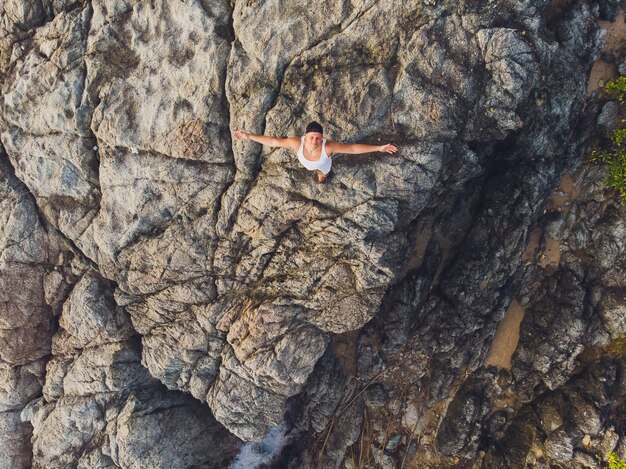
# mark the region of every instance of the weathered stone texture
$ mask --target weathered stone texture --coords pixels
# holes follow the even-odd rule
[[[398,464],[524,464],[540,449],[553,464],[586,461],[589,452],[577,442],[581,432],[592,436],[594,448],[619,447],[624,429],[616,418],[611,431],[604,418],[617,391],[606,390],[603,405],[578,391],[576,375],[598,361],[585,355],[613,350],[626,334],[624,255],[626,240],[624,208],[606,199],[600,188],[603,175],[594,167],[575,173],[581,196],[562,211],[545,204],[563,174],[576,170],[601,108],[586,92],[587,75],[604,39],[595,21],[616,14],[611,2],[477,1],[353,0],[308,2],[197,0],[178,2],[138,0],[106,1],[10,0],[0,5],[0,381],[0,467],[225,467],[243,440],[261,440],[271,426],[288,425],[294,432],[279,465],[294,451],[292,465],[338,467],[358,439],[372,444],[371,460],[382,467]],[[231,138],[235,129],[280,136],[300,135],[308,120],[322,121],[328,138],[345,142],[396,143],[398,154],[336,155],[328,184],[319,186],[290,152]],[[481,368],[496,327],[514,297],[527,309],[509,374]],[[522,261],[532,227],[543,228],[542,248],[559,239],[560,261],[546,267],[538,256]],[[381,415],[401,422],[393,435],[380,436],[384,429],[367,425]],[[606,105],[598,124],[604,135],[616,122],[616,105]],[[494,450],[493,442],[507,441],[518,431],[527,432],[505,455]],[[602,365],[602,377],[616,379],[611,367]]]
[[[39,218],[35,203],[27,188],[17,180],[2,148],[0,147],[0,245],[0,341],[0,467],[30,467],[31,447],[30,440],[32,427],[20,420],[20,412],[30,400],[40,395],[44,379],[46,359],[50,352],[53,329],[53,309],[46,303],[45,290],[46,278],[55,266],[60,252],[58,241],[48,235]]]

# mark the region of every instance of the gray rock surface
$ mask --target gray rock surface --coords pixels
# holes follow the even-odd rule
[[[38,467],[60,466],[79,467],[168,467],[217,466],[231,459],[238,444],[237,440],[217,424],[209,410],[188,395],[166,391],[142,364],[140,343],[127,312],[115,303],[112,283],[88,271],[75,285],[64,304],[59,323],[60,329],[52,338],[52,359],[48,362],[42,400],[35,401],[22,416],[33,425],[33,464]]]
[[[626,436],[612,402],[623,402],[617,384],[583,392],[596,378],[618,384],[623,359],[616,352],[626,335],[625,287],[626,212],[602,193],[602,170],[589,167],[573,175],[579,195],[560,208],[547,199],[564,175],[577,169],[595,124],[609,128],[614,111],[586,97],[587,74],[603,42],[596,19],[615,16],[615,5],[580,0],[562,8],[543,0],[475,2],[388,0],[258,2],[198,0],[188,2],[13,0],[0,4],[0,326],[0,467],[226,467],[244,440],[262,440],[269,428],[284,424],[292,433],[275,467],[339,467],[356,447],[378,466],[436,467],[582,463],[592,452],[579,444],[584,433],[599,452],[617,447]],[[320,120],[329,138],[346,142],[395,143],[401,150],[395,155],[337,155],[329,183],[320,187],[289,152],[231,138],[232,129],[283,136],[300,135],[308,120]],[[515,297],[526,310],[510,372],[483,368],[497,324]],[[541,250],[558,240],[559,259],[546,266],[538,253],[526,255],[531,229],[542,228]],[[506,455],[494,449],[502,441],[512,443]]]
[[[567,464],[579,467],[576,463],[584,465],[590,458],[594,461],[591,467],[600,467],[595,455],[605,457],[611,451],[615,450],[618,440],[615,425],[621,425],[623,419],[621,410],[616,410],[615,406],[622,406],[624,401],[624,389],[620,387],[619,374],[623,372],[625,363],[623,358],[604,359],[597,362],[591,362],[581,375],[573,379],[557,391],[550,391],[536,401],[523,407],[509,424],[504,437],[499,441],[491,445],[483,462],[483,467],[500,467],[504,465],[515,467],[530,458],[537,458],[539,464]],[[547,426],[545,418],[541,422],[536,418],[550,413],[559,415],[559,426]],[[525,435],[535,435],[527,442],[519,438],[522,427]],[[510,445],[509,450],[504,452],[497,448]],[[603,415],[602,421],[597,418],[599,414]]]
[[[4,152],[0,146],[0,248],[0,290],[1,300],[0,330],[0,467],[24,468],[30,467],[31,441],[32,427],[20,420],[20,413],[30,400],[41,395],[45,374],[46,361],[51,349],[51,338],[54,330],[53,319],[54,312],[47,300],[48,292],[52,298],[64,290],[63,278],[47,291],[48,278],[63,258],[60,240],[51,233],[47,232],[41,221],[34,201],[27,188],[16,178]]]
[[[626,227],[623,207],[602,203],[598,185],[582,186],[582,181],[601,181],[604,175],[598,168],[588,168],[580,173],[576,182],[583,189],[579,199],[571,204],[558,236],[561,251],[559,265],[546,272],[538,266],[538,270],[529,272],[527,281],[529,285],[541,278],[541,283],[531,294],[532,298],[526,307],[526,315],[520,331],[520,344],[513,358],[514,366],[513,373],[520,396],[527,399],[537,394],[537,386],[555,390],[573,375],[577,366],[577,358],[585,346],[603,346],[623,335],[623,316],[618,312],[624,307],[623,299],[617,291],[621,290],[626,280],[624,273],[624,254],[626,250]]]
[[[608,101],[602,108],[602,110],[597,119],[597,124],[601,131],[607,134],[613,130],[616,127],[619,110],[619,103],[615,101]]]

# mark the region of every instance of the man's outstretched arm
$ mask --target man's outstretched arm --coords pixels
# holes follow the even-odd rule
[[[233,135],[237,138],[247,140],[251,140],[266,146],[272,147],[289,148],[294,148],[294,145],[299,145],[299,139],[296,137],[280,138],[271,136],[257,135],[238,130],[233,132]]]
[[[397,152],[397,148],[393,144],[379,145],[355,144],[344,144],[337,142],[327,142],[326,147],[328,153],[363,154],[373,152],[382,152],[392,154]]]

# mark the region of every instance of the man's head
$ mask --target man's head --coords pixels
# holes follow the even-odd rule
[[[317,122],[316,121],[312,121],[307,125],[305,133],[315,132],[318,133],[323,134],[323,129],[321,125]]]
[[[323,128],[318,122],[312,121],[307,126],[305,132],[305,140],[308,144],[309,148],[315,148],[319,147],[322,143],[323,137]]]

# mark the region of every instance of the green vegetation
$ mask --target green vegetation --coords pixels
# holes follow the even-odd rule
[[[605,184],[609,187],[614,189],[622,203],[626,206],[626,129],[616,129],[611,133],[609,146],[605,149],[597,148],[593,150],[590,160],[593,163],[601,163],[605,164],[608,170],[608,175]]]
[[[620,104],[623,102],[624,97],[626,94],[626,77],[620,76],[619,78],[610,81],[606,84],[605,88],[606,92],[610,94],[615,96]]]
[[[619,458],[619,457],[614,451],[610,451],[604,459],[600,456],[596,454],[596,458],[599,462],[602,468],[603,469],[626,469],[626,462]]]
[[[626,206],[626,126],[626,119],[621,119],[620,123],[620,127],[611,132],[609,142],[593,150],[590,159],[591,163],[601,163],[607,166],[608,172],[606,183],[607,186],[614,189],[621,202]],[[620,115],[623,115],[624,111],[621,105],[626,95],[626,77],[623,76],[609,82],[605,87],[605,91],[617,98],[620,104]]]
[[[607,456],[607,460],[608,466],[606,466],[610,469],[626,469],[626,462],[625,462],[619,458],[617,454],[613,452],[609,452]]]

